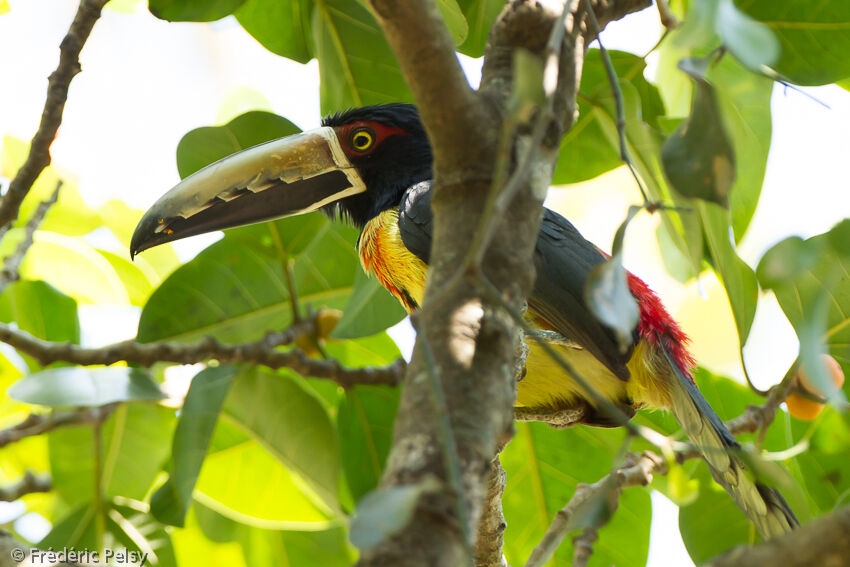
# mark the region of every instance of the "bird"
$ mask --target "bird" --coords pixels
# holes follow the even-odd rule
[[[321,127],[245,149],[197,171],[166,193],[141,217],[131,240],[130,257],[154,246],[201,233],[320,210],[333,217],[342,217],[361,230],[357,245],[362,267],[401,302],[407,311],[413,314],[423,302],[432,238],[432,149],[415,105],[394,103],[353,108],[325,117]],[[553,331],[568,339],[555,347],[597,393],[631,417],[639,407],[670,410],[708,465],[714,479],[724,487],[765,538],[782,535],[799,524],[780,492],[750,477],[735,439],[702,395],[692,377],[696,362],[688,350],[688,339],[657,296],[639,277],[627,272],[628,288],[639,306],[639,321],[631,335],[631,344],[624,350],[619,337],[593,314],[585,298],[585,286],[590,272],[607,258],[563,216],[545,207],[534,252],[536,279],[528,298],[527,320],[535,329]],[[583,404],[587,408],[585,424],[608,427],[622,424],[601,406],[535,342],[528,340],[527,369],[517,385],[516,407],[551,413]]]

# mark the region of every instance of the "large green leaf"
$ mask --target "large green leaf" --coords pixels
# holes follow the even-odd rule
[[[50,341],[79,343],[80,333],[76,302],[43,281],[21,281],[9,283],[0,296],[0,321],[7,323],[13,322],[21,329],[39,338]]]
[[[174,428],[174,411],[164,407],[147,404],[126,404],[119,407],[104,424],[101,432],[102,462],[102,491],[107,496],[121,496],[140,500],[145,497],[168,454],[169,442]],[[73,506],[93,499],[95,446],[93,428],[89,426],[76,426],[57,429],[48,434],[51,469],[54,487],[66,504]]]
[[[713,265],[726,290],[735,320],[740,344],[744,345],[747,339],[754,319],[758,294],[758,284],[753,270],[739,257],[731,240],[730,229],[730,213],[714,203],[701,202],[696,205],[702,220],[704,230]]]
[[[407,314],[397,299],[393,296],[374,279],[361,270],[357,272],[352,293],[343,311],[343,315],[332,332],[331,337],[336,338],[354,338],[371,335],[383,331],[402,320]]]
[[[324,114],[364,105],[403,101],[412,102],[412,98],[393,54],[379,26],[367,9],[358,2],[347,0],[315,0],[312,25],[315,57],[319,60],[321,109]]]
[[[247,565],[282,565],[301,566],[346,567],[353,564],[355,556],[347,540],[346,530],[340,526],[324,530],[314,531],[265,530],[254,528],[245,531],[241,539]]]
[[[461,9],[457,0],[437,0],[437,4],[445,23],[457,45],[463,44],[468,36],[469,28],[464,14]]]
[[[75,406],[95,407],[117,402],[144,400],[149,401],[161,400],[165,396],[146,370],[137,368],[117,367],[101,367],[97,368],[77,367],[61,367],[44,370],[28,375],[14,383],[6,392],[9,396],[19,401],[52,407]]]
[[[247,0],[233,14],[245,30],[270,51],[304,64],[312,58],[312,46],[310,20],[313,4],[312,0]]]
[[[504,0],[458,0],[458,4],[463,12],[468,25],[468,34],[465,41],[459,46],[458,51],[472,57],[482,57],[490,30],[497,16],[505,5]]]
[[[337,491],[340,468],[336,433],[324,408],[316,396],[293,379],[284,371],[277,373],[256,367],[249,367],[242,371],[233,384],[222,414],[252,436],[294,474],[298,476],[321,497],[328,508],[333,509],[338,508]]]
[[[586,57],[582,73],[581,92],[583,96],[579,98],[579,118],[561,142],[558,160],[553,177],[553,184],[575,183],[586,180],[623,165],[619,155],[618,140],[609,138],[602,129],[598,121],[606,119],[594,110],[593,102],[586,99],[610,91],[610,84],[599,49],[591,49]],[[609,55],[619,78],[629,81],[636,89],[638,112],[628,119],[635,121],[643,121],[655,127],[658,116],[664,115],[664,109],[657,89],[643,78],[645,63],[640,57],[622,51],[609,51]]]
[[[238,116],[223,126],[197,128],[184,135],[177,146],[177,164],[179,173],[182,179],[207,165],[241,150],[275,139],[297,133],[301,130],[287,119],[272,113],[261,111],[252,111]]]
[[[145,342],[164,339],[187,341],[211,334],[223,341],[240,342],[261,338],[267,331],[285,329],[292,322],[292,309],[284,268],[289,253],[280,247],[288,242],[303,243],[307,241],[302,235],[312,236],[293,262],[294,283],[302,306],[341,308],[345,305],[352,288],[356,271],[360,269],[354,247],[357,231],[329,221],[316,213],[310,220],[294,218],[228,231],[224,239],[214,244],[172,274],[152,295],[142,313],[139,325],[138,340]]]
[[[340,405],[337,420],[337,431],[340,441],[340,452],[346,480],[352,496],[355,500],[359,500],[364,494],[376,488],[384,468],[391,444],[393,428],[399,401],[399,390],[385,387],[356,386],[346,391],[345,397]]]
[[[790,255],[794,250],[788,250],[788,241],[781,242],[765,255],[759,266],[759,275],[763,285],[772,289],[783,311],[801,339],[801,356],[808,344],[804,337],[811,337],[815,343],[814,348],[824,348],[839,361],[846,374],[850,374],[850,256],[838,253],[829,244],[830,233],[813,237],[798,244],[812,254],[811,258],[802,263],[794,261],[796,254]],[[771,263],[783,266],[796,264],[793,269],[779,273],[771,267]],[[830,384],[827,380],[812,376],[817,384]],[[850,396],[850,385],[845,382],[844,391]]]
[[[182,21],[205,22],[217,20],[232,13],[246,0],[149,0],[149,11],[158,18],[169,21]]]
[[[774,67],[780,74],[796,83],[806,85],[828,84],[850,76],[850,60],[845,56],[850,50],[850,4],[844,0],[823,0],[813,3],[800,0],[737,0],[737,4],[741,10],[767,25],[778,36],[781,46],[781,57]]]
[[[623,431],[583,427],[556,430],[539,423],[518,423],[516,434],[502,454],[502,463],[507,473],[508,484],[503,499],[504,512],[508,522],[504,550],[509,564],[522,564],[548,528],[556,512],[568,502],[579,482],[592,483],[602,478],[613,466],[613,459],[624,439]],[[596,566],[641,567],[645,565],[648,552],[651,505],[648,491],[640,488],[629,488],[619,498],[619,506],[610,522],[601,529],[589,565]],[[569,535],[561,545],[550,564],[558,567],[572,565],[572,548]]]
[[[52,530],[36,545],[41,549],[56,550],[56,554],[64,550],[75,550],[80,553],[86,550],[99,553],[99,561],[105,564],[141,564],[141,559],[145,553],[148,560],[143,564],[157,567],[176,567],[177,565],[170,536],[163,527],[156,523],[140,505],[124,506],[108,502],[101,510],[97,510],[93,504],[89,503],[79,507],[55,524]],[[104,527],[103,540],[97,537],[99,525]],[[98,512],[103,515],[102,525],[97,518]],[[120,556],[116,554],[128,551],[134,554]],[[97,550],[101,543],[105,549]],[[50,562],[45,556],[44,563]]]
[[[158,519],[166,524],[182,526],[191,501],[193,490],[215,428],[223,402],[237,371],[233,366],[208,368],[198,373],[193,379],[183,405],[172,442],[171,460],[168,480],[154,494],[151,500],[151,512]]]

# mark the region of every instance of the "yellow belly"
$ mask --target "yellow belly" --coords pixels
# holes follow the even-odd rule
[[[428,266],[407,249],[402,241],[398,226],[398,210],[388,210],[368,222],[361,234],[358,246],[362,265],[367,272],[375,275],[381,284],[398,298],[410,313],[422,303]],[[616,403],[631,403],[653,407],[668,407],[670,403],[667,381],[671,379],[669,367],[643,339],[636,345],[628,367],[631,373],[630,381],[622,381],[586,350],[580,348],[556,347],[582,377],[602,396]],[[536,341],[527,338],[529,349],[526,365],[526,376],[518,383],[517,407],[556,409],[571,407],[582,399],[592,403],[592,399],[555,360],[550,357]]]

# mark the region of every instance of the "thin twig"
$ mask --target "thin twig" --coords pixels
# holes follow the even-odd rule
[[[635,169],[629,156],[625,132],[626,127],[624,101],[623,95],[615,69],[608,53],[601,41],[600,35],[601,30],[589,0],[585,0],[588,7],[588,17],[595,33],[600,52],[615,101],[616,115],[616,125],[618,134],[620,157],[629,169],[637,184],[643,199],[644,205],[650,212],[654,210],[642,182]]]
[[[30,150],[24,163],[11,181],[8,190],[0,203],[0,227],[5,227],[11,224],[17,217],[21,203],[40,174],[51,162],[49,150],[60,125],[70,83],[74,76],[81,71],[79,55],[107,0],[81,0],[77,12],[68,32],[60,44],[60,58],[58,66],[48,79],[47,95],[39,127],[31,142]]]
[[[665,34],[670,30],[678,26],[678,20],[669,7],[668,0],[655,0],[656,5],[659,13],[660,20],[665,29]]]
[[[626,463],[591,485],[579,483],[570,501],[558,512],[541,541],[535,548],[524,567],[542,567],[550,558],[570,530],[572,521],[580,509],[595,499],[612,498],[614,502],[624,488],[632,486],[647,486],[652,480],[653,474],[662,473],[667,469],[663,459],[651,452],[645,452],[639,456],[629,455]]]
[[[104,421],[117,408],[116,404],[109,404],[104,406],[80,408],[73,410],[52,411],[46,414],[31,414],[22,422],[4,430],[0,430],[0,448],[28,437],[40,435],[58,428],[77,425],[91,424]]]
[[[80,365],[108,365],[123,361],[148,367],[158,362],[169,362],[181,364],[193,364],[213,359],[226,363],[244,362],[258,364],[274,369],[287,367],[304,376],[333,380],[345,388],[360,384],[383,385],[398,385],[404,374],[406,364],[402,358],[384,367],[345,368],[336,359],[318,360],[307,357],[302,350],[295,348],[285,351],[276,350],[275,346],[291,344],[297,337],[315,333],[315,317],[295,324],[285,331],[267,334],[265,338],[251,343],[223,344],[209,336],[192,343],[182,343],[165,341],[144,344],[129,340],[98,348],[86,348],[70,343],[60,343],[45,341],[5,324],[0,324],[0,340],[33,357],[42,365],[60,361]]]
[[[22,478],[17,482],[0,488],[0,501],[7,502],[13,502],[28,494],[48,492],[52,489],[52,482],[50,477],[42,476],[37,476],[27,469]]]
[[[24,257],[34,242],[34,234],[52,205],[56,203],[63,181],[59,180],[53,193],[48,199],[40,203],[36,209],[33,215],[27,222],[23,239],[18,245],[15,251],[5,259],[3,267],[0,271],[0,294],[5,289],[8,284],[19,279],[19,269]]]

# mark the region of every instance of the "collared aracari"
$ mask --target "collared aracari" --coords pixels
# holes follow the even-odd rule
[[[361,230],[358,245],[362,265],[412,313],[422,303],[432,232],[431,194],[432,151],[414,105],[392,104],[353,109],[327,117],[320,128],[255,146],[214,163],[189,176],[158,200],[139,222],[132,239],[131,255],[159,244],[202,233],[317,210],[346,218]],[[766,538],[781,534],[799,524],[780,493],[749,478],[737,451],[739,445],[698,390],[692,378],[694,361],[687,349],[687,338],[646,283],[628,273],[628,285],[638,304],[640,316],[631,347],[623,353],[613,332],[593,315],[585,301],[585,284],[590,270],[606,258],[562,216],[545,208],[534,256],[536,280],[528,301],[528,320],[538,328],[556,331],[570,340],[560,347],[561,353],[597,392],[632,415],[637,407],[669,408],[704,458],[717,482],[725,488]],[[591,409],[587,422],[592,425],[617,425],[593,404],[592,398],[534,341],[530,341],[525,376],[518,384],[516,406],[551,412],[585,403]]]

